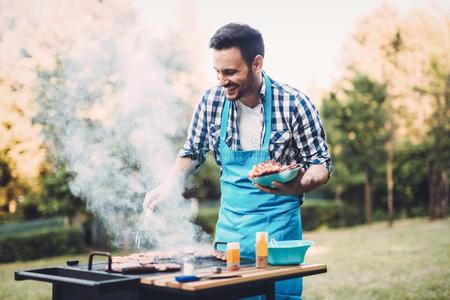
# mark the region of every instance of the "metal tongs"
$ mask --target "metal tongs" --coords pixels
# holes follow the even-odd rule
[[[135,242],[134,244],[135,248],[139,249],[140,247],[141,237],[141,233],[140,235],[139,230],[136,234],[135,238]]]
[[[141,225],[138,229],[135,236],[134,247],[137,249],[139,249],[141,245],[141,238],[145,236],[145,232],[142,228],[143,222],[145,219],[149,217],[150,213],[151,212],[148,211],[144,212],[144,219],[141,219]]]
[[[147,227],[148,225],[148,221],[151,217],[155,215],[154,211],[152,210],[148,210],[144,212],[143,215],[140,220],[141,223],[136,233],[135,238],[134,245],[136,249],[139,249],[141,247],[141,243],[143,240],[145,244],[146,231],[143,229],[147,223]]]

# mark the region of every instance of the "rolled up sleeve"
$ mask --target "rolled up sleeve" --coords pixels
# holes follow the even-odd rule
[[[310,100],[306,95],[299,94],[295,102],[296,109],[295,110],[293,122],[294,134],[294,138],[295,142],[303,161],[308,165],[315,164],[325,164],[330,176],[332,172],[332,164],[326,140],[326,135],[318,111]]]
[[[187,137],[182,149],[179,151],[178,156],[181,157],[187,157],[191,158],[194,164],[195,169],[201,166],[205,161],[207,152],[209,151],[209,147],[207,135],[208,132],[207,127],[207,114],[206,105],[207,97],[203,95],[196,108],[189,126]]]

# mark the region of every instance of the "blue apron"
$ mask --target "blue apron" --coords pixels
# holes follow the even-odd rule
[[[230,100],[225,100],[221,118],[220,141],[219,151],[222,165],[221,182],[221,206],[215,232],[215,241],[226,242],[240,241],[241,257],[255,258],[255,233],[259,231],[267,231],[269,235],[269,240],[273,238],[277,240],[297,240],[302,238],[299,199],[296,195],[281,196],[263,192],[254,187],[248,178],[248,174],[253,165],[270,159],[269,146],[272,112],[272,92],[270,80],[264,75],[265,84],[264,117],[265,131],[261,150],[234,151],[225,143],[230,106]],[[302,287],[302,279],[283,280],[276,283],[276,299],[301,299]]]

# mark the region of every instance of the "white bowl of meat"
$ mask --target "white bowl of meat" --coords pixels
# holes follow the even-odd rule
[[[270,160],[257,164],[259,165],[254,165],[250,172],[248,177],[253,182],[263,186],[274,187],[271,182],[276,181],[282,183],[286,183],[294,179],[298,174],[301,168],[301,164],[292,164],[284,166],[279,163],[272,160]]]

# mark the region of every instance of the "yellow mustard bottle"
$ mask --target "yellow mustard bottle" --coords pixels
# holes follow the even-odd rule
[[[268,264],[268,233],[266,232],[256,232],[256,268],[262,269],[263,268],[267,268]]]
[[[227,270],[230,271],[235,271],[239,270],[240,266],[240,246],[239,242],[231,242],[227,243],[227,249],[226,253],[227,259]]]

